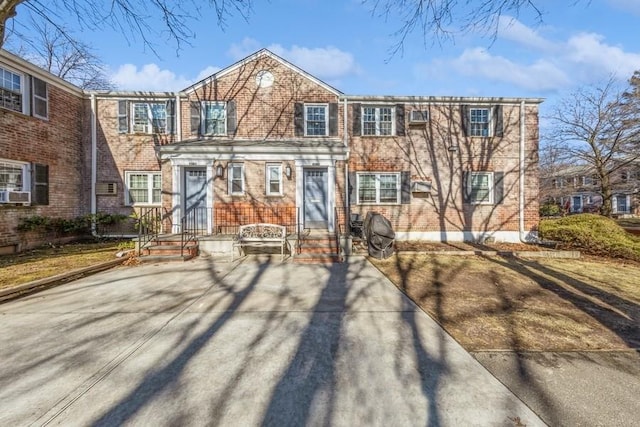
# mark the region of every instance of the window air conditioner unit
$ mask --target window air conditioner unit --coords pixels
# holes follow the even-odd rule
[[[426,110],[412,110],[410,116],[410,122],[413,123],[426,123],[428,120],[428,111]]]
[[[117,193],[117,183],[113,182],[109,182],[107,183],[96,183],[96,195],[116,195]]]
[[[430,193],[431,191],[431,186],[432,188],[431,182],[425,181],[413,181],[411,184],[411,192],[414,193]]]
[[[0,192],[0,203],[16,203],[29,204],[31,200],[30,201],[30,197],[31,193],[29,192],[15,191],[5,190]]]

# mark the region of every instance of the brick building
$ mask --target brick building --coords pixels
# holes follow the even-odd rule
[[[178,232],[186,226],[198,228],[205,235],[225,234],[246,221],[278,222],[296,229],[319,229],[346,234],[351,219],[375,210],[390,219],[399,239],[458,240],[479,240],[490,237],[503,242],[534,238],[538,220],[538,107],[541,99],[501,98],[407,97],[347,96],[269,51],[264,49],[179,92],[82,92],[69,85],[64,86],[78,108],[70,129],[61,126],[61,132],[77,146],[72,163],[77,165],[76,188],[77,211],[129,213],[138,207],[156,207],[163,213],[165,231]],[[2,128],[2,158],[34,163],[37,159],[3,154],[5,144],[14,138]],[[4,213],[16,208],[3,205],[0,212]],[[16,119],[35,120],[8,112]],[[52,117],[47,126],[57,126]],[[48,139],[37,144],[52,144]]]
[[[0,252],[25,248],[40,242],[31,242],[18,235],[16,229],[21,218],[39,216],[70,219],[85,213],[90,194],[83,190],[83,183],[87,177],[87,166],[84,161],[86,149],[83,138],[83,130],[86,124],[85,101],[82,90],[5,51],[0,49]]]

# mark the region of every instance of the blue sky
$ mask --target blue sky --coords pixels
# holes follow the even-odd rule
[[[406,41],[404,52],[391,56],[390,50],[398,39],[393,33],[401,25],[393,17],[386,19],[371,13],[370,5],[362,5],[361,0],[254,0],[254,9],[247,22],[238,16],[228,18],[224,30],[218,26],[213,11],[202,8],[199,21],[191,21],[195,38],[176,53],[175,45],[158,37],[159,57],[143,47],[142,40],[127,38],[117,31],[80,31],[74,20],[66,22],[77,31],[76,36],[91,46],[107,65],[112,79],[121,89],[142,90],[178,90],[262,48],[267,48],[348,95],[426,95],[536,97],[548,98],[542,112],[560,96],[580,86],[598,84],[613,74],[623,82],[640,68],[640,47],[637,28],[640,21],[640,0],[559,1],[541,0],[537,2],[544,12],[542,24],[537,22],[531,13],[522,13],[519,17],[503,16],[500,21],[498,36],[495,41],[483,33],[458,34],[454,40],[425,44],[420,33],[414,33]],[[24,6],[19,6],[16,25],[21,25],[20,17],[26,23]]]

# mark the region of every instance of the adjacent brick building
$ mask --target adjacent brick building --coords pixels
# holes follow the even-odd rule
[[[179,232],[186,214],[197,211],[197,225],[204,234],[223,234],[246,221],[280,222],[293,230],[319,228],[346,234],[351,220],[375,210],[390,219],[399,239],[460,240],[493,239],[511,241],[534,238],[538,220],[538,99],[348,96],[270,52],[264,49],[180,92],[85,92],[50,77],[51,117],[45,124],[54,129],[30,144],[49,146],[65,139],[64,155],[69,161],[69,187],[59,188],[62,171],[56,167],[49,196],[60,190],[69,200],[68,208],[59,207],[61,214],[72,215],[87,211],[130,214],[136,207],[161,207],[165,218],[165,231]],[[31,165],[39,159],[4,150],[21,143],[13,128],[16,122],[41,120],[0,107],[2,158]],[[9,241],[14,223],[8,224],[5,219],[13,210],[41,208],[0,205],[4,225],[0,229]],[[68,119],[53,113],[57,99],[64,103]]]

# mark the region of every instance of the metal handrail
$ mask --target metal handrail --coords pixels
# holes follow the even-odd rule
[[[334,207],[334,221],[335,225],[334,228],[334,232],[336,240],[336,254],[340,256],[340,224],[338,218],[338,206]]]
[[[296,253],[297,255],[301,254],[301,249],[302,245],[301,240],[301,232],[300,213],[300,207],[296,208],[296,230],[297,234],[296,245]]]
[[[206,223],[207,215],[207,208],[199,207],[192,207],[180,218],[181,238],[181,256],[184,256],[184,251],[189,243],[197,241],[197,236],[204,233],[206,230],[206,224],[204,227],[200,227],[201,221],[198,219],[204,218]]]
[[[162,220],[159,207],[139,207],[137,215],[138,243],[138,256],[141,255],[143,247],[145,246],[151,241],[158,238]]]

